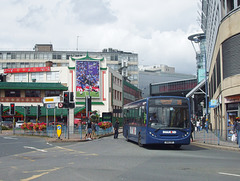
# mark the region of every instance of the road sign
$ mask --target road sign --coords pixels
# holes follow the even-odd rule
[[[43,98],[43,102],[44,104],[53,103],[59,103],[60,101],[60,96],[56,96],[54,97],[45,97]]]
[[[63,108],[64,105],[63,102],[59,102],[58,104],[58,108]]]
[[[46,104],[46,108],[49,108],[47,109],[51,108],[55,108],[55,104]]]

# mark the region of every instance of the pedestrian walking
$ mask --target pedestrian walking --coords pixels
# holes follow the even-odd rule
[[[87,139],[91,140],[92,132],[92,122],[89,120],[88,119],[87,126]]]
[[[197,131],[200,131],[200,122],[201,121],[197,120],[196,124],[197,128]]]
[[[117,139],[118,137],[119,123],[118,119],[116,119],[116,121],[114,125],[114,139]]]
[[[191,135],[190,136],[193,143],[193,133],[195,129],[195,128],[192,122],[191,123]]]
[[[96,137],[96,125],[94,121],[92,124],[92,128],[91,126],[92,130],[92,138]]]
[[[206,131],[208,134],[208,119],[206,119],[205,126]]]

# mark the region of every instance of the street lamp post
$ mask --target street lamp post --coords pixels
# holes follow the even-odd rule
[[[201,53],[201,48],[199,47],[200,48],[200,52],[201,54],[203,53],[204,56],[205,68],[204,66],[205,72],[205,105],[206,109],[205,114],[206,112],[206,119],[208,115],[208,81],[207,77],[208,75],[207,70],[207,66],[206,49],[204,44],[203,48],[204,46],[204,52],[202,52]],[[206,38],[206,35],[203,33],[197,33],[199,34],[195,34],[188,37],[188,38],[191,42],[195,51],[196,55],[198,53],[193,43],[199,44],[200,43],[205,43],[203,42]],[[203,56],[200,56],[202,57],[203,57]]]

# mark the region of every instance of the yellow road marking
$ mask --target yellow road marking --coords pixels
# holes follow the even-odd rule
[[[44,175],[48,174],[50,172],[45,172],[43,173],[38,175],[34,175],[31,177],[25,179],[21,179],[21,181],[29,181],[35,179]]]
[[[66,150],[72,152],[85,153],[85,152],[73,150],[73,149],[66,148],[58,146],[55,148],[63,149],[61,150]]]
[[[57,167],[52,169],[46,170],[41,170],[29,171],[25,171],[22,173],[36,173],[43,172],[43,173],[36,175],[34,175],[30,177],[25,179],[21,179],[21,181],[30,181],[34,179],[38,178],[51,172],[56,171],[63,168],[64,167]]]

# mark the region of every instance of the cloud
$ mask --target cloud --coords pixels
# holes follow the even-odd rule
[[[35,44],[40,43],[52,43],[55,50],[76,50],[77,45],[79,50],[86,51],[100,51],[105,48],[112,48],[137,53],[139,58],[139,64],[143,65],[164,64],[175,67],[177,72],[196,74],[196,65],[195,54],[190,41],[186,37],[197,32],[200,28],[197,24],[197,0],[170,0],[166,1],[162,0],[150,0],[146,1],[132,0],[33,0],[3,0],[0,13],[0,17],[4,26],[1,27],[0,33],[1,49],[32,49]],[[77,35],[78,37],[78,46],[77,43]]]
[[[109,6],[108,2],[101,0],[77,0],[71,0],[70,2],[72,6],[73,13],[77,23],[82,23],[90,25],[100,25],[113,22],[117,20],[117,17],[113,15],[111,11],[108,6]]]
[[[31,27],[39,29],[44,22],[45,19],[47,19],[46,10],[41,6],[30,6],[28,9],[27,13],[22,17],[17,20],[18,23],[20,23],[20,25],[27,27]]]

